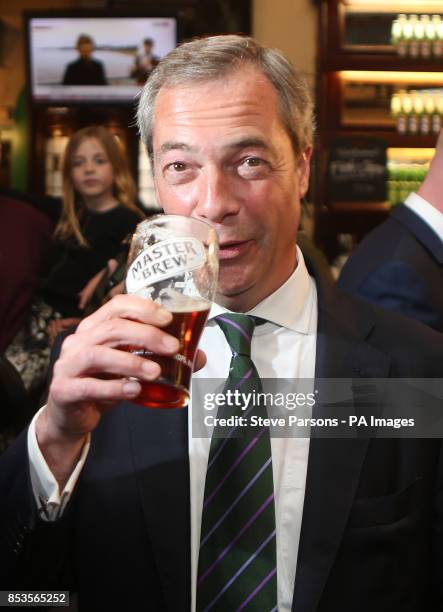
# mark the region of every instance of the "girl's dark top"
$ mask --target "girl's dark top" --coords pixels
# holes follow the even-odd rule
[[[39,284],[38,295],[64,317],[77,317],[83,314],[78,308],[79,294],[94,275],[106,266],[108,260],[116,256],[121,249],[121,243],[127,235],[132,233],[141,219],[135,212],[120,205],[113,209],[105,212],[93,212],[87,209],[83,215],[80,223],[83,234],[90,247],[81,247],[74,237],[64,241],[56,241],[51,250],[44,273]]]

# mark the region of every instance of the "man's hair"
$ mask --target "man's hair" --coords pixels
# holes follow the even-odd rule
[[[183,44],[172,51],[161,61],[149,78],[140,95],[137,113],[137,123],[142,140],[145,144],[152,163],[153,161],[153,121],[156,99],[161,89],[207,82],[227,77],[243,66],[249,64],[258,68],[269,80],[275,88],[279,102],[281,119],[291,140],[295,154],[299,155],[312,143],[313,121],[313,104],[307,83],[299,70],[295,68],[280,51],[262,46],[254,39],[237,35],[219,35],[195,40]]]

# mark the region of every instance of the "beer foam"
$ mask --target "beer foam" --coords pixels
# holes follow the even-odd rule
[[[211,306],[210,302],[201,298],[195,298],[181,293],[171,288],[165,288],[160,291],[159,296],[155,301],[159,303],[168,310],[173,313],[198,312],[200,311],[209,310]]]

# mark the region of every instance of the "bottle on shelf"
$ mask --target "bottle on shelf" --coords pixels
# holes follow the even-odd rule
[[[429,161],[406,161],[388,160],[387,168],[388,182],[387,180],[388,194],[388,203],[392,206],[402,203],[411,192],[418,190],[426,175],[429,168]]]
[[[403,56],[430,58],[443,58],[443,20],[441,15],[435,14],[431,16],[426,14],[419,15],[413,14],[408,15],[404,14],[399,14],[393,21],[391,27],[391,43],[395,49],[398,55]]]
[[[418,15],[410,15],[410,21],[412,25],[412,37],[409,44],[409,55],[414,58],[416,58],[420,56],[421,47],[424,36],[424,30],[422,20],[418,18]]]
[[[413,106],[412,97],[409,92],[405,92],[402,96],[402,108],[405,116],[406,128],[405,133],[410,132],[411,128],[411,117],[413,113]]]
[[[394,20],[396,23],[395,30],[393,24],[391,31],[391,35],[393,39],[393,44],[396,49],[397,53],[401,56],[406,56],[408,51],[407,46],[407,41],[405,33],[407,29],[407,18],[406,14],[399,14],[396,20]]]
[[[438,58],[443,57],[443,23],[440,15],[432,15],[431,21],[434,26],[435,35],[432,46],[432,53],[433,57]]]
[[[397,132],[401,134],[422,134],[439,133],[443,126],[443,88],[442,90],[430,91],[400,90],[392,95],[390,107],[392,117],[395,121]]]
[[[435,101],[433,96],[430,92],[426,92],[424,96],[423,104],[424,106],[423,113],[421,117],[420,126],[420,132],[426,135],[431,132],[432,118],[434,114],[435,110]]]
[[[420,97],[416,91],[412,90],[410,93],[410,109],[408,115],[408,130],[410,134],[417,134],[419,131],[419,126],[420,118],[422,110],[422,104],[420,104]]]
[[[434,134],[438,134],[442,128],[443,108],[443,93],[439,92],[436,96],[435,101],[435,109],[434,113],[432,117],[432,131]]]
[[[407,126],[406,117],[403,111],[402,97],[400,93],[394,93],[391,99],[391,115],[395,120],[398,133],[405,134],[407,131]]]
[[[393,21],[391,27],[391,43],[392,45],[396,50],[398,53],[398,47],[402,34],[402,25],[400,21],[400,15],[395,19]]]
[[[412,15],[408,18],[406,18],[403,28],[404,49],[404,53],[401,55],[411,55],[412,53],[411,49],[414,33],[414,26],[417,19],[417,15]]]
[[[420,56],[426,58],[430,58],[432,54],[432,47],[435,34],[434,26],[431,20],[429,15],[423,15],[419,18],[422,25],[423,33],[423,37],[420,43]]]

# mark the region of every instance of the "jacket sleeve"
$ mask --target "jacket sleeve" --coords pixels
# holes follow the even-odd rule
[[[71,590],[71,573],[69,565],[71,533],[74,511],[70,504],[67,510],[59,520],[52,523],[45,522],[38,517],[36,505],[32,494],[27,447],[27,431],[24,431],[0,458],[0,589],[22,588],[31,589],[58,589]]]

